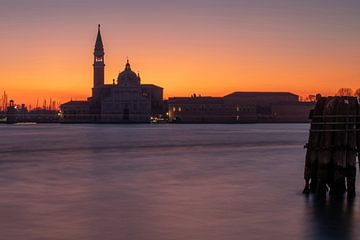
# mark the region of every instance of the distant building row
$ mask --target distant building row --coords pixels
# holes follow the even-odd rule
[[[169,115],[170,122],[189,123],[243,123],[266,122],[307,122],[310,110],[314,108],[314,103],[299,102],[299,97],[294,94],[286,92],[236,92],[222,97],[201,97],[197,96],[187,97],[176,97],[168,99]]]
[[[129,61],[126,62],[125,69],[118,76],[117,81],[113,80],[113,84],[104,84],[104,78],[105,68],[103,43],[99,25],[94,52],[94,62],[93,67],[94,75],[94,79],[92,91],[92,96],[85,101],[71,101],[61,105],[61,111],[60,113],[62,122],[97,122],[104,123],[121,122],[142,123],[150,122],[151,117],[157,118],[166,117],[169,122],[190,123],[231,123],[254,122],[303,122],[307,121],[309,111],[313,108],[314,103],[305,103],[299,102],[299,96],[285,92],[236,92],[223,97],[200,97],[196,96],[188,97],[174,97],[165,102],[163,99],[163,88],[152,84],[141,84],[141,79],[139,75],[132,71]]]

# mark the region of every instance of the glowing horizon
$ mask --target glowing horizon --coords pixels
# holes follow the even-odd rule
[[[308,3],[291,0],[254,1],[254,2],[226,0],[220,3],[214,0],[178,1],[165,1],[157,0],[150,3],[144,0],[124,1],[105,0],[100,3],[96,1],[75,0],[71,1],[16,0],[4,4],[0,10],[1,27],[4,33],[0,37],[0,43],[3,47],[3,52],[0,62],[0,94],[5,90],[17,103],[36,104],[37,98],[41,104],[44,99],[54,99],[62,103],[71,100],[84,100],[91,95],[93,52],[96,34],[97,24],[101,23],[105,52],[105,81],[110,84],[123,68],[128,56],[134,71],[141,73],[142,83],[151,83],[164,87],[165,97],[182,96],[189,96],[194,93],[203,95],[222,96],[235,91],[281,91],[292,92],[301,96],[318,93],[326,95],[334,94],[341,87],[358,88],[360,75],[359,16],[360,3],[355,1],[340,3],[334,0],[318,0]]]

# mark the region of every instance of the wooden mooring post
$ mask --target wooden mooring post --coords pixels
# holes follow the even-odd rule
[[[348,197],[355,196],[356,161],[360,147],[360,127],[359,104],[356,97],[318,97],[316,105],[310,114],[311,124],[308,143],[305,146],[307,150],[306,155],[304,175],[305,181],[305,186],[304,193],[316,193],[320,195],[326,195],[328,190],[332,196],[342,196],[347,192]]]

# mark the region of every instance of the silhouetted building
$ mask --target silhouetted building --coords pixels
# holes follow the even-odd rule
[[[225,105],[224,98],[218,97],[213,97],[207,96],[203,97],[199,96],[193,96],[191,97],[179,97],[169,98],[168,105],[169,103],[169,120],[173,122],[190,123],[225,123],[231,121],[232,115],[232,109]]]
[[[63,121],[68,122],[87,122],[149,122],[152,115],[156,115],[162,113],[163,106],[163,88],[157,86],[152,84],[141,84],[141,77],[132,70],[128,59],[124,70],[118,76],[117,81],[113,80],[112,84],[105,84],[104,80],[105,70],[105,55],[103,43],[99,25],[94,51],[94,55],[93,72],[94,70],[93,81],[92,96],[88,98],[88,101],[71,101],[61,106],[61,113]]]
[[[58,111],[44,108],[38,108],[28,111],[27,106],[26,108],[25,104],[17,105],[15,104],[14,100],[10,100],[7,110],[5,114],[5,119],[0,113],[0,122],[15,123],[26,123],[30,122],[43,123],[50,123],[59,122],[59,118]]]
[[[74,120],[82,122],[88,122],[89,120],[89,105],[87,101],[71,101],[61,105],[61,115],[62,119],[67,120]]]
[[[169,120],[173,122],[192,123],[235,123],[258,122],[307,122],[310,110],[314,107],[314,103],[307,103],[299,102],[297,95],[285,92],[235,92],[223,97],[203,97],[195,95],[191,97],[179,97],[169,98],[168,104],[169,106]]]
[[[163,98],[163,88],[152,84],[142,84],[141,87],[143,96],[150,99],[152,116],[153,115],[160,115],[164,114],[165,111],[166,113],[165,104]]]
[[[17,106],[15,104],[14,100],[10,100],[10,103],[8,107],[7,108],[6,117],[7,115],[7,123],[16,123],[17,119],[17,115],[18,111],[17,110]]]

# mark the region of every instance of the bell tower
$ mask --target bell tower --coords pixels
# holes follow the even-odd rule
[[[95,45],[94,54],[94,62],[93,66],[94,70],[94,88],[103,86],[104,84],[104,74],[105,76],[104,70],[105,66],[104,61],[104,54],[105,56],[104,49],[101,35],[100,28],[100,23],[98,26],[98,31]]]

